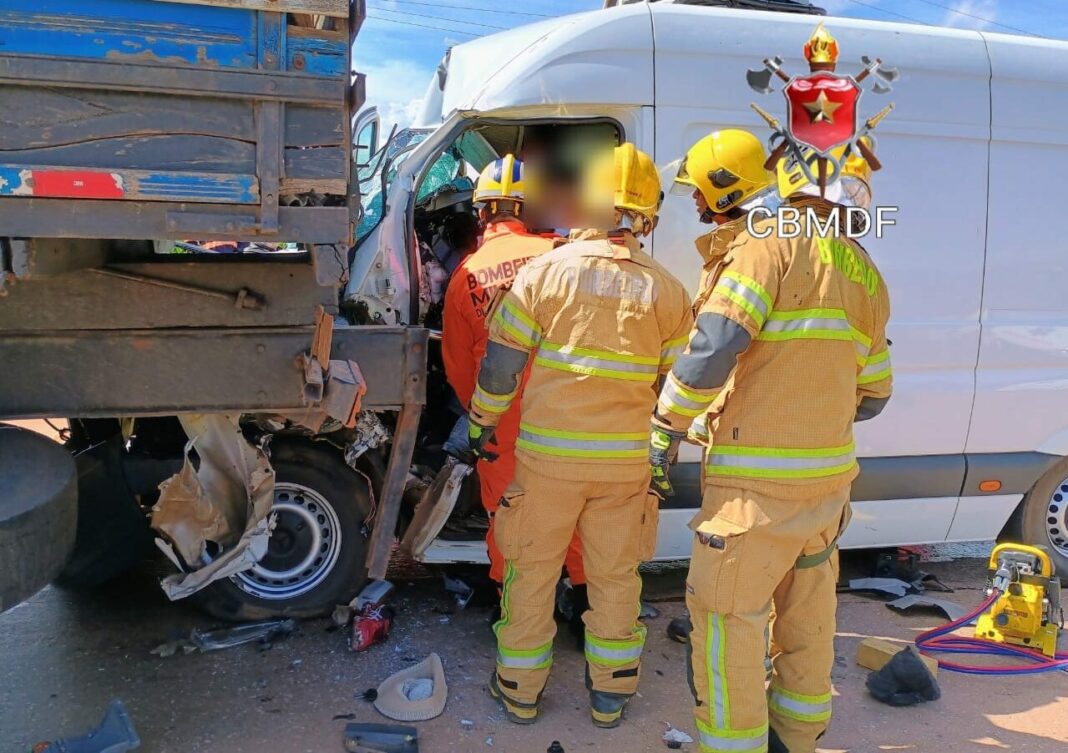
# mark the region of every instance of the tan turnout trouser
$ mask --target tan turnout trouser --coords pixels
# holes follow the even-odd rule
[[[592,690],[631,696],[638,688],[640,655],[645,641],[645,627],[639,623],[641,582],[637,566],[655,551],[659,500],[648,492],[648,473],[639,481],[618,482],[562,480],[535,472],[518,462],[514,480],[505,493],[495,521],[496,540],[505,560],[501,619],[494,627],[498,639],[497,680],[501,693],[512,703],[528,706],[537,703],[550,673],[555,625],[553,617],[555,590],[568,546],[577,528],[582,544],[590,608],[585,615],[588,680]]]
[[[691,683],[700,748],[705,753],[762,753],[767,750],[769,724],[791,753],[814,753],[817,738],[826,730],[831,714],[831,671],[833,666],[836,607],[837,552],[833,544],[849,519],[849,488],[813,500],[782,500],[739,489],[710,486],[705,489],[701,511],[691,524],[695,532],[687,589],[687,603],[693,624],[691,639]],[[766,688],[767,631],[772,601],[776,615],[771,630],[772,680]]]

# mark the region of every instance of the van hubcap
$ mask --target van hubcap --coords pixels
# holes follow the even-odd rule
[[[1063,555],[1068,556],[1068,479],[1064,479],[1052,494],[1046,510],[1045,525],[1048,539],[1051,546]]]
[[[276,516],[275,527],[269,540],[267,553],[254,567],[233,576],[234,582],[245,592],[262,599],[276,601],[295,598],[314,589],[329,575],[338,560],[341,546],[341,527],[335,511],[322,495],[307,487],[295,483],[279,482],[275,485],[272,513]]]

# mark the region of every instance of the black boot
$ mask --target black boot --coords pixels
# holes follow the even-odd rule
[[[571,616],[568,622],[569,629],[574,637],[579,651],[585,651],[585,625],[582,617],[590,608],[587,588],[585,584],[571,586]]]
[[[667,628],[668,637],[677,642],[684,643],[689,643],[692,624],[689,615],[671,620]]]
[[[621,722],[626,704],[630,700],[630,696],[600,691],[590,690],[591,704],[591,715],[594,725],[601,728],[617,728]]]

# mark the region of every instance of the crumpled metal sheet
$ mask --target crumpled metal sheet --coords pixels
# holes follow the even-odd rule
[[[954,602],[921,594],[911,594],[886,603],[887,607],[904,613],[914,608],[926,607],[940,610],[952,621],[960,620],[970,611]]]
[[[161,497],[153,508],[152,527],[161,533],[156,545],[184,572],[166,577],[160,584],[170,600],[184,598],[215,581],[250,568],[265,555],[274,520],[270,512],[273,502],[275,474],[265,451],[250,444],[241,433],[236,415],[214,414],[190,414],[179,417],[189,440],[183,469],[161,485]],[[209,559],[206,547],[210,540],[223,550],[221,555]],[[189,456],[191,449],[196,449],[200,467],[194,468]]]

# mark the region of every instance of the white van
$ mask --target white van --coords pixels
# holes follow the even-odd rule
[[[874,176],[875,202],[901,209],[883,238],[864,241],[888,280],[893,310],[891,328],[896,393],[881,417],[856,428],[862,472],[853,489],[855,513],[842,545],[868,547],[990,539],[1007,534],[1050,547],[1062,572],[1068,572],[1068,244],[1057,208],[1068,161],[1068,43],[979,32],[841,18],[823,19],[840,44],[839,71],[859,72],[861,55],[878,57],[902,73],[889,97],[866,94],[861,105],[865,118],[891,100],[898,106],[877,130],[883,170]],[[434,324],[425,281],[420,292],[420,262],[448,236],[443,227],[453,213],[470,211],[470,176],[503,151],[520,151],[525,139],[548,128],[585,129],[633,142],[664,166],[713,129],[745,126],[764,138],[769,131],[748,106],[752,100],[781,115],[781,100],[761,99],[746,84],[745,72],[770,55],[783,55],[787,71],[807,71],[801,51],[818,17],[660,3],[632,5],[557,18],[452,47],[430,84],[419,128],[384,148],[377,171],[365,183],[366,213],[345,304],[368,321]],[[701,266],[692,240],[702,232],[690,199],[668,195],[657,231],[647,247],[694,291]],[[658,555],[662,559],[687,557],[691,539],[684,525],[699,504],[697,447],[685,447],[673,477],[682,493],[664,504]],[[430,562],[486,561],[477,526],[452,525],[422,556]]]

